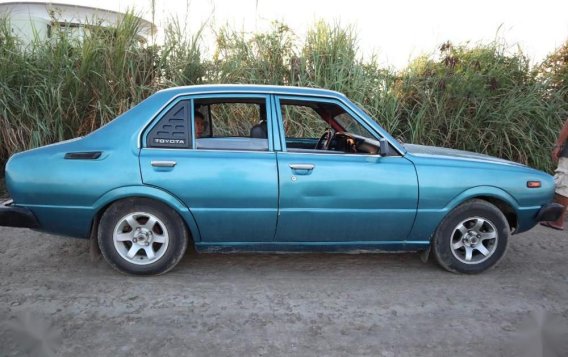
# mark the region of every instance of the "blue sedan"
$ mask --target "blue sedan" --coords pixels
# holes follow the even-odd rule
[[[399,143],[361,109],[340,93],[326,90],[290,87],[239,85],[178,87],[159,91],[103,127],[86,136],[15,154],[6,165],[6,186],[12,198],[0,207],[0,225],[31,228],[56,234],[96,240],[105,259],[115,268],[123,272],[146,275],[165,273],[177,265],[190,243],[199,252],[276,251],[423,251],[425,258],[431,252],[442,267],[452,272],[478,273],[495,266],[504,255],[510,235],[528,230],[541,220],[555,220],[563,207],[552,203],[554,183],[550,175],[517,163],[471,152]]]

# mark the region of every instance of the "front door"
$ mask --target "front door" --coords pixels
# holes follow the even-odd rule
[[[373,136],[362,124],[355,121],[355,114],[342,103],[326,100],[280,97],[275,111],[283,118],[281,129],[286,135],[280,139],[285,143],[284,151],[277,154],[280,190],[279,213],[276,240],[280,242],[341,242],[354,243],[358,242],[399,243],[405,240],[412,227],[416,213],[418,196],[418,184],[415,169],[411,162],[397,153],[383,157],[376,154],[352,153],[325,147],[327,139],[325,135],[319,140],[315,132],[305,125],[310,122],[317,132],[326,130],[351,132],[361,136]]]

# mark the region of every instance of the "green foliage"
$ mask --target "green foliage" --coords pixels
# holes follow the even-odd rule
[[[555,51],[548,55],[538,69],[538,74],[541,76],[542,80],[551,92],[555,92],[561,94],[565,102],[568,102],[568,41]]]
[[[338,25],[330,26],[321,21],[316,23],[312,29],[308,32],[306,42],[302,51],[304,74],[303,82],[307,85],[341,91],[339,90],[351,89],[360,74],[359,67],[359,62],[357,59],[357,48],[356,37],[352,28],[342,28]]]
[[[213,62],[209,82],[214,83],[244,83],[285,85],[291,83],[291,72],[289,63],[295,56],[294,35],[286,25],[274,21],[271,32],[259,33],[248,36],[241,32],[237,32],[226,27],[221,28],[217,34],[216,49],[213,58]]]
[[[43,43],[37,39],[26,47],[11,39],[8,21],[2,22],[0,38],[4,39],[0,48],[0,152],[2,159],[15,152],[86,134],[111,120],[155,91],[157,72],[154,67],[156,49],[142,47],[137,36],[140,21],[132,15],[127,15],[116,29],[109,30],[95,25],[89,27],[82,41],[69,35],[65,28],[52,27],[53,38]]]
[[[551,167],[549,151],[562,122],[554,113],[558,107],[546,99],[544,87],[531,70],[528,61],[522,53],[506,54],[506,48],[500,44],[481,45],[471,48],[463,46],[455,47],[448,43],[441,46],[439,58],[423,57],[417,59],[402,73],[396,88],[397,97],[401,104],[401,125],[408,130],[402,134],[410,141],[482,152],[543,168]]]
[[[82,40],[75,39],[63,28],[52,28],[52,38],[43,42],[38,39],[25,48],[12,36],[8,21],[0,21],[0,163],[15,152],[88,133],[119,115],[157,90],[170,86],[215,83],[252,83],[320,87],[340,91],[359,104],[389,132],[405,141],[481,152],[529,164],[550,171],[553,166],[549,158],[550,148],[568,111],[568,43],[554,52],[539,66],[533,68],[521,52],[510,53],[503,43],[454,46],[446,42],[436,53],[414,59],[405,69],[398,71],[380,67],[375,57],[364,59],[359,55],[356,33],[353,28],[319,21],[312,26],[303,42],[284,24],[276,22],[268,32],[248,34],[223,27],[216,32],[216,45],[211,58],[205,58],[201,49],[203,28],[191,34],[178,22],[172,21],[166,26],[164,45],[150,46],[142,43],[137,36],[140,24],[130,13],[113,30],[92,24]],[[290,125],[299,127],[304,135],[320,136],[320,129],[303,125],[302,118],[290,114]]]
[[[156,59],[163,75],[161,76],[166,86],[172,86],[193,85],[202,83],[206,74],[206,65],[202,60],[200,44],[203,28],[202,26],[195,34],[191,35],[187,34],[186,29],[182,27],[178,21],[174,20],[167,25],[165,29],[165,39],[163,48],[161,49],[154,47],[156,53],[160,52],[160,58]]]

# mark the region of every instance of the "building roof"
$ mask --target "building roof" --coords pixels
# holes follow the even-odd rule
[[[124,16],[123,12],[116,11],[108,9],[89,6],[74,4],[64,3],[60,3],[48,1],[6,1],[0,3],[0,8],[9,6],[11,7],[19,5],[25,6],[32,5],[41,5],[45,6],[49,8],[58,8],[71,10],[72,9],[78,9],[85,10],[102,13],[111,14],[117,16]],[[142,25],[151,29],[154,33],[157,29],[156,25],[140,16],[133,15],[140,19]]]

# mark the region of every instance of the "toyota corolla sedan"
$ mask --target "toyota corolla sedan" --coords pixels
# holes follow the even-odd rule
[[[177,87],[159,91],[103,127],[83,137],[15,154],[6,165],[6,185],[11,197],[0,209],[0,225],[31,228],[60,235],[96,240],[106,261],[119,271],[143,275],[166,273],[178,263],[190,244],[199,252],[274,251],[423,251],[425,258],[431,252],[442,267],[452,272],[478,273],[496,265],[505,254],[510,236],[530,229],[541,220],[555,220],[563,207],[552,203],[554,184],[550,175],[517,163],[471,152],[399,143],[374,120],[342,94],[326,90],[290,87],[239,85]]]

